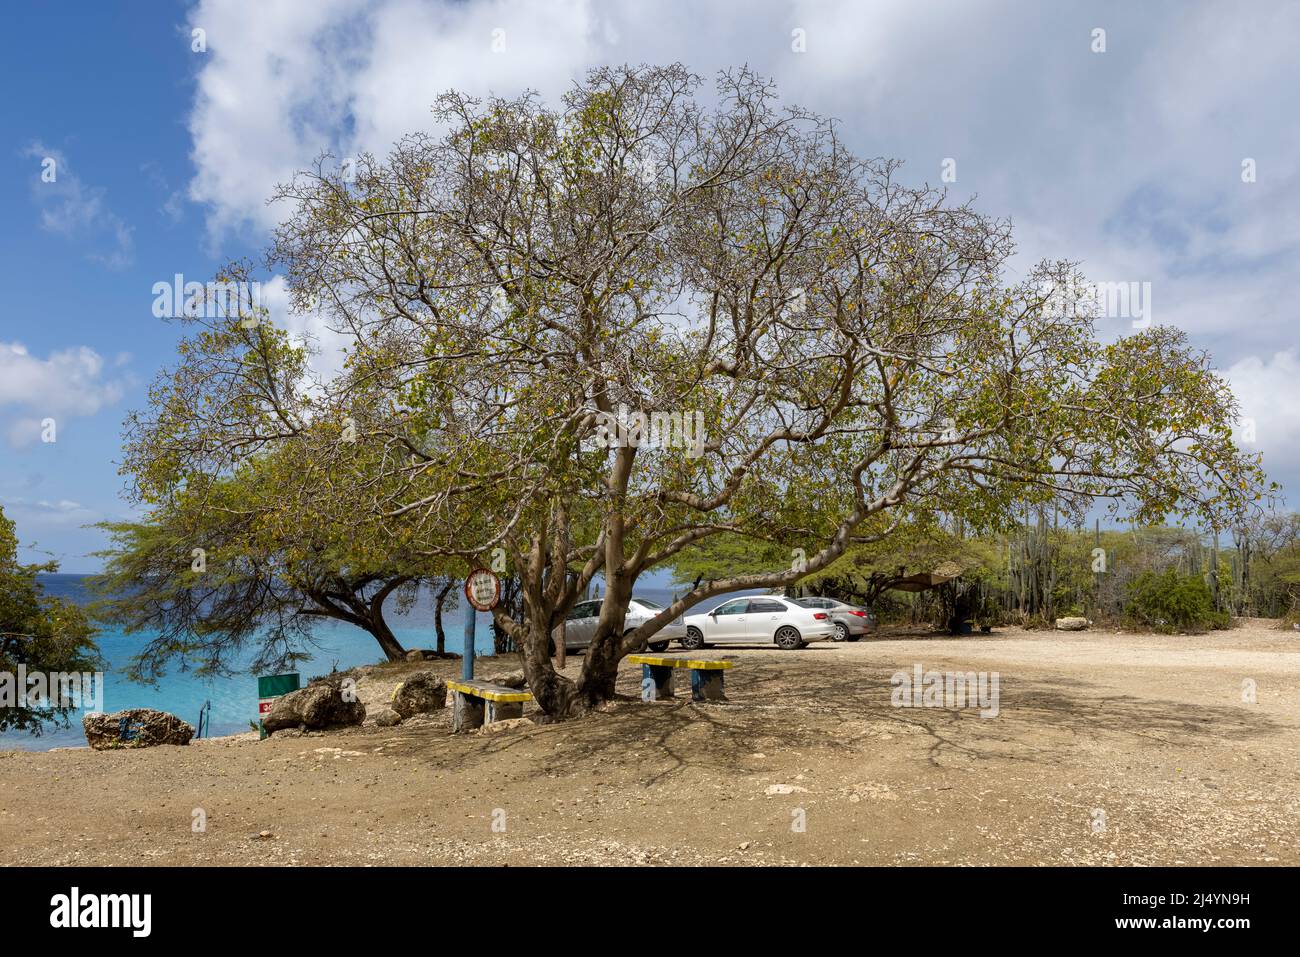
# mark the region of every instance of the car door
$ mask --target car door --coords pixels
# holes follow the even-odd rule
[[[709,643],[744,642],[749,640],[747,608],[750,600],[741,598],[729,601],[718,607],[708,618],[706,623],[707,633],[705,639]]]
[[[585,648],[591,643],[602,600],[590,600],[574,605],[566,619],[566,627],[565,642],[566,648]]]
[[[770,643],[778,627],[786,621],[788,610],[785,604],[775,599],[752,599],[748,611],[750,640],[756,643]]]

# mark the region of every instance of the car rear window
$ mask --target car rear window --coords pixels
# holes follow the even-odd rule
[[[660,611],[665,607],[653,601],[635,596],[631,600],[651,610]]]

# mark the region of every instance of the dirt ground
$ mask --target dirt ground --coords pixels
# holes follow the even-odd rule
[[[373,727],[257,742],[246,737],[135,751],[5,752],[0,756],[0,859],[6,864],[1070,864],[1299,864],[1300,856],[1300,635],[1256,622],[1199,637],[1009,631],[958,638],[894,635],[787,652],[763,648],[715,648],[695,655],[733,659],[725,704],[623,701],[579,721],[452,736],[448,712],[389,729]],[[977,709],[891,707],[891,674],[924,670],[998,672],[999,714],[985,719]],[[638,694],[640,669],[624,662],[619,691]],[[511,664],[482,660],[480,675],[508,670]],[[195,831],[195,809],[202,809],[206,828]],[[427,665],[454,674],[458,662]]]

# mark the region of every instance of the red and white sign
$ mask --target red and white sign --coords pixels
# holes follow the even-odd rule
[[[487,568],[479,568],[470,573],[465,582],[464,590],[467,599],[476,610],[486,612],[494,608],[499,603],[501,590],[499,577]]]

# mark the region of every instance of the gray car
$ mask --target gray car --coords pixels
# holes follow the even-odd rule
[[[829,612],[836,629],[835,641],[857,641],[865,634],[872,632],[876,629],[877,622],[874,613],[869,609],[822,597],[806,597],[793,600],[805,607],[825,610]]]

